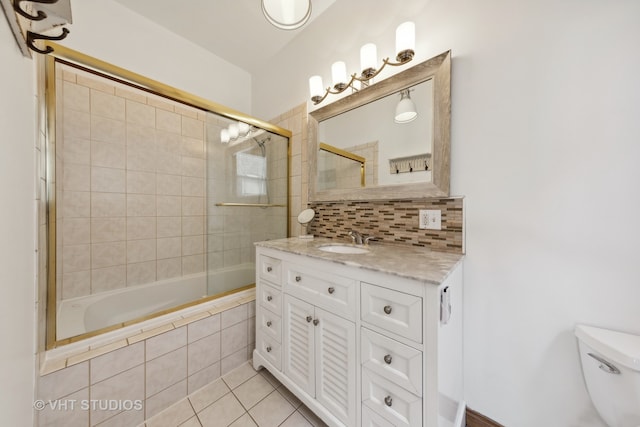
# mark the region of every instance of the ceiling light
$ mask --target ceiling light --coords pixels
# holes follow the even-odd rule
[[[311,0],[262,0],[262,10],[265,17],[271,24],[278,28],[286,30],[294,30],[301,27],[309,20],[311,13]]]
[[[417,118],[417,110],[414,102],[410,97],[410,89],[405,89],[400,92],[401,98],[396,107],[395,117],[394,121],[397,123],[407,123],[412,121]]]

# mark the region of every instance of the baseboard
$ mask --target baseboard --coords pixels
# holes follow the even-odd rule
[[[466,412],[466,427],[504,427],[503,425],[467,407]]]

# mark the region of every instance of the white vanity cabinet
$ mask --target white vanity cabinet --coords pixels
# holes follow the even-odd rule
[[[462,277],[459,257],[441,256],[452,266],[441,282],[425,281],[395,273],[388,267],[375,268],[376,258],[371,255],[358,265],[358,258],[325,258],[309,243],[308,256],[292,238],[293,251],[279,249],[287,242],[274,243],[263,242],[257,246],[257,264],[256,347],[253,358],[254,368],[265,367],[302,401],[330,426],[397,426],[464,427],[464,408],[462,382]],[[419,252],[407,250],[408,256],[421,260]],[[380,258],[385,256],[384,248],[377,248]]]

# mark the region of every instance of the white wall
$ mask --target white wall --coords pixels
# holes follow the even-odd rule
[[[110,0],[72,0],[73,23],[69,36],[60,43],[70,48],[185,91],[234,109],[247,114],[251,114],[251,77],[249,73],[169,31],[114,1]]]
[[[466,195],[467,256],[465,263],[465,384],[468,406],[508,426],[604,426],[590,402],[582,380],[573,328],[576,323],[586,323],[640,334],[640,266],[636,244],[640,235],[640,165],[640,119],[640,56],[638,52],[640,3],[632,0],[498,1],[457,0],[339,1],[309,27],[309,31],[292,42],[262,75],[254,77],[254,113],[269,118],[308,99],[307,78],[319,72],[328,81],[331,62],[344,58],[351,73],[358,69],[358,48],[366,42],[380,40],[380,55],[392,53],[395,26],[407,19],[416,21],[418,61],[452,48],[452,195]]]
[[[35,206],[35,145],[36,125],[35,121],[34,72],[33,62],[22,57],[5,18],[0,17],[0,55],[2,62],[0,85],[0,196],[0,321],[0,410],[3,425],[31,425],[34,375],[35,327],[35,237],[36,233]]]

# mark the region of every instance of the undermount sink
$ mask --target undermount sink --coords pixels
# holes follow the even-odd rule
[[[361,254],[368,253],[370,250],[364,247],[344,244],[329,244],[325,245],[322,245],[317,248],[326,252],[342,254]]]

